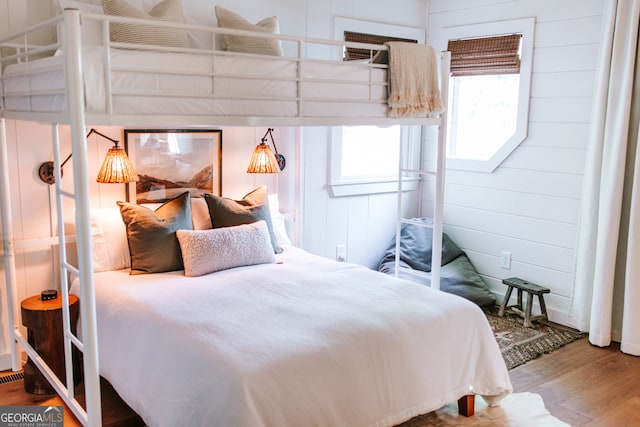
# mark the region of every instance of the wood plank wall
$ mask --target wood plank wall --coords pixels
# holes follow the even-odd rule
[[[573,289],[576,236],[587,140],[591,115],[595,73],[598,55],[604,0],[565,0],[560,2],[549,0],[429,0],[428,42],[437,41],[440,28],[528,17],[536,17],[533,63],[533,74],[528,137],[493,173],[480,173],[457,170],[446,170],[445,229],[468,253],[472,261],[492,290],[502,298],[504,288],[501,278],[518,276],[551,288],[552,292],[546,299],[553,320],[566,323],[566,315]],[[511,270],[500,268],[500,251],[512,252]]]

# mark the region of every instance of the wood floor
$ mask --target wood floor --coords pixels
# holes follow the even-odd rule
[[[102,416],[104,427],[133,427],[144,426],[144,424],[138,415],[129,408],[119,397],[115,391],[107,381],[101,380]],[[63,401],[56,395],[37,395],[24,392],[23,380],[0,384],[0,406],[28,406],[32,405],[49,406],[59,406],[64,405]],[[70,410],[65,406],[64,414],[65,426],[75,427],[81,425]],[[81,386],[76,388],[76,398],[84,405],[84,393]]]
[[[640,358],[622,354],[617,343],[607,348],[601,348],[590,345],[586,337],[571,344],[510,371],[515,392],[530,391],[541,395],[550,413],[574,427],[605,427],[640,426]]]
[[[591,346],[586,339],[582,339],[510,371],[515,392],[530,391],[541,395],[550,413],[574,427],[603,427],[640,426],[640,357],[629,356],[620,352],[617,344],[605,349]],[[102,386],[103,393],[103,426],[138,426],[143,425],[140,420],[118,397],[108,383],[104,382]],[[24,392],[22,381],[0,384],[0,406],[11,405],[42,405],[61,404],[57,396],[35,396]],[[77,425],[70,414],[65,416],[66,425]]]

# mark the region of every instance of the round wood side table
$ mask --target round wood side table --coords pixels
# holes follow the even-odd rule
[[[38,353],[61,381],[66,386],[66,376],[64,352],[62,305],[61,294],[50,300],[42,300],[40,294],[21,301],[22,324],[27,328],[28,336],[28,342]],[[32,361],[29,357],[24,367],[24,381],[25,391],[34,394],[54,394],[55,390]],[[69,309],[71,329],[75,335],[79,311],[79,301],[77,296],[70,294],[69,299]],[[74,381],[75,385],[79,384],[81,380],[80,351],[72,345]]]

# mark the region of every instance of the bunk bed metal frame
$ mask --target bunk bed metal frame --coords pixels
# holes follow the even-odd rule
[[[81,13],[78,9],[65,9],[61,15],[0,40],[0,46],[14,48],[16,53],[2,58],[0,74],[5,62],[29,62],[32,57],[62,49],[64,63],[66,110],[58,112],[16,111],[4,107],[0,111],[0,197],[3,254],[8,302],[7,307],[11,332],[12,370],[21,370],[18,345],[23,349],[83,425],[101,426],[101,414],[96,315],[90,220],[90,199],[85,125],[145,126],[162,124],[185,125],[272,126],[386,125],[392,124],[434,126],[440,127],[437,151],[437,170],[432,172],[436,177],[434,224],[432,287],[439,288],[439,275],[442,222],[445,127],[446,123],[444,114],[427,118],[308,117],[302,116],[300,106],[305,101],[299,91],[296,100],[298,107],[298,115],[282,117],[189,115],[175,115],[131,116],[114,110],[109,84],[109,48],[126,48],[132,45],[109,42],[109,24],[114,23],[144,24],[143,20]],[[6,119],[51,123],[52,130],[58,234],[57,238],[40,239],[36,242],[14,240],[7,150]],[[44,245],[58,246],[63,320],[66,385],[62,382],[28,342],[18,327],[19,316],[16,286],[15,250],[21,246]],[[88,21],[101,21],[104,46],[108,109],[105,113],[91,113],[86,110],[82,57],[82,25]],[[70,128],[73,157],[74,192],[63,190],[60,170],[59,124],[68,124]],[[301,83],[299,70],[307,61],[303,55],[308,44],[322,44],[334,49],[349,46],[378,50],[387,48],[383,46],[266,34],[261,35],[297,43],[298,91]],[[72,272],[80,279],[80,317],[82,321],[82,338],[71,333],[68,299],[69,276]],[[78,267],[72,265],[67,258],[63,198],[73,199],[75,206],[75,241],[77,245]],[[84,408],[75,398],[72,359],[73,345],[82,352],[84,388],[86,404]],[[28,43],[28,37],[36,31],[57,26],[63,41],[45,46],[33,46]],[[253,35],[249,32],[200,26],[153,22],[157,25],[208,32],[213,37],[220,33],[239,35]],[[446,84],[449,71],[449,54],[443,51],[440,55],[440,71],[442,96],[446,106]],[[193,49],[156,48],[158,51],[193,52]],[[362,64],[367,67],[385,67],[378,64]],[[402,179],[399,179],[399,194],[402,195]],[[29,97],[38,93],[24,93]],[[337,98],[334,102],[345,102]]]

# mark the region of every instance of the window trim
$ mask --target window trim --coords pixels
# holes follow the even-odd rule
[[[447,168],[491,173],[525,140],[528,134],[529,111],[532,75],[532,64],[535,24],[535,17],[522,19],[445,28],[442,33],[442,41],[441,45],[446,47],[448,40],[453,39],[499,35],[513,33],[519,33],[523,34],[520,70],[520,77],[518,101],[518,112],[516,122],[516,132],[488,159],[484,160],[447,157],[446,164]]]

